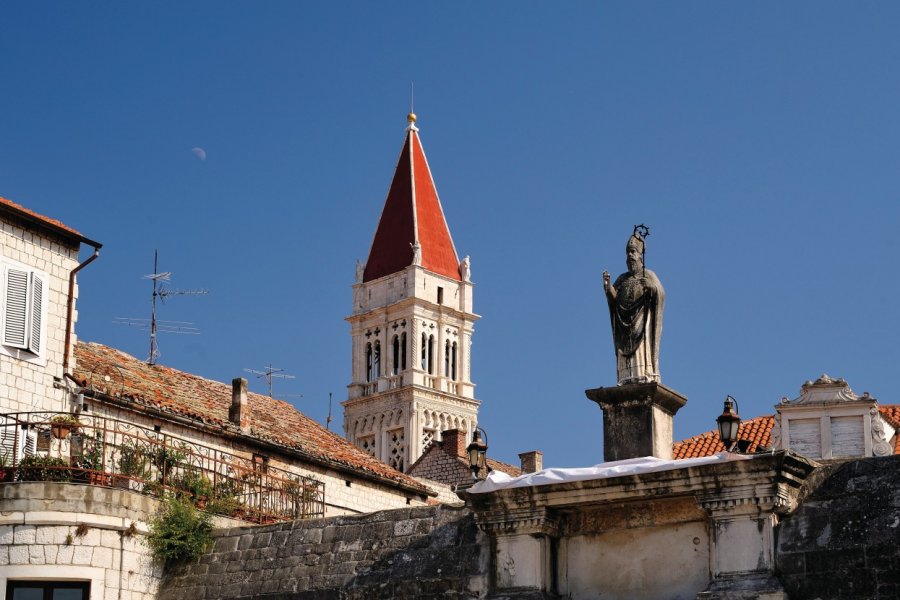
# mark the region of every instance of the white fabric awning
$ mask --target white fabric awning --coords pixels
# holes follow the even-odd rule
[[[605,463],[583,468],[550,468],[513,478],[499,471],[492,471],[485,480],[479,482],[467,490],[470,493],[487,493],[503,489],[537,486],[568,482],[601,479],[686,468],[709,464],[751,459],[754,455],[745,455],[723,452],[712,456],[686,459],[665,460],[654,457],[643,457]]]

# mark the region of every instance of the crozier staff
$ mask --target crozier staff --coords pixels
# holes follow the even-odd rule
[[[634,383],[659,382],[659,350],[665,294],[662,286],[655,273],[644,266],[645,237],[650,233],[645,226],[637,226],[626,244],[626,263],[628,271],[619,276],[611,285],[609,272],[603,271],[603,284],[608,303],[617,363],[617,379],[619,385]]]

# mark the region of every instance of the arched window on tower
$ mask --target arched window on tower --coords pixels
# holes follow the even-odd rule
[[[372,382],[373,357],[372,344],[367,342],[366,347],[366,382]]]
[[[404,331],[400,336],[401,352],[401,370],[406,370],[407,366],[407,335]]]
[[[399,336],[395,335],[394,334],[392,342],[392,374],[397,375],[400,369],[400,343]]]
[[[450,355],[451,343],[448,339],[445,343],[444,362],[444,376],[450,378]]]
[[[452,380],[457,381],[457,343],[453,342],[451,350],[451,376]]]
[[[434,374],[434,360],[435,342],[434,335],[430,335],[428,338],[428,347],[427,352],[428,364],[428,368],[427,370],[429,374]]]
[[[423,371],[427,371],[428,339],[427,334],[423,332],[422,336],[421,351],[421,368]]]
[[[380,377],[381,373],[380,369],[381,365],[381,350],[380,341],[375,341],[374,345],[373,368],[373,374],[375,381]]]

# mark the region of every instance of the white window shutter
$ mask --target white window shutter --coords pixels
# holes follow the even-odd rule
[[[28,272],[12,268],[6,268],[6,290],[5,323],[3,338],[3,344],[18,348],[27,348],[27,341],[28,325],[27,321],[28,309]]]
[[[793,419],[789,420],[789,429],[790,449],[797,453],[810,458],[822,458],[821,439],[821,422],[819,418],[813,418],[811,419]]]
[[[35,354],[40,354],[42,346],[42,327],[44,287],[44,283],[41,277],[36,274],[32,274],[31,315],[30,332],[28,349]]]

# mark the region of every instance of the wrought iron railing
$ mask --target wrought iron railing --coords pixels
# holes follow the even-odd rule
[[[324,483],[271,465],[266,457],[248,452],[222,450],[129,422],[98,415],[81,414],[76,418],[68,413],[32,412],[28,413],[0,414],[0,482],[19,481],[69,481],[125,489],[159,498],[174,497],[184,499],[209,512],[257,523],[324,516]]]

